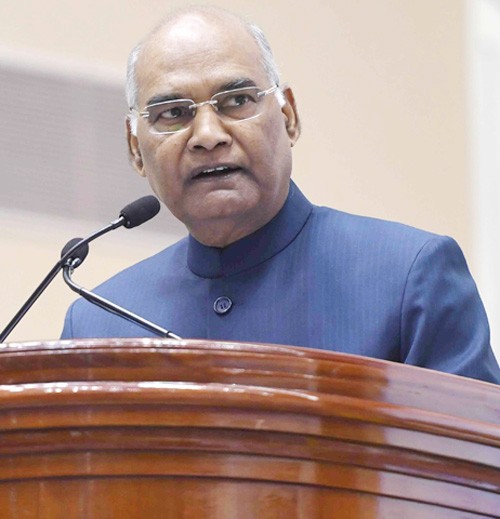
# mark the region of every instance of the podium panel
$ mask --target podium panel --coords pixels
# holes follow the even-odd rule
[[[20,519],[175,518],[222,519],[404,518],[500,517],[500,390],[496,385],[409,366],[356,356],[294,347],[201,341],[171,341],[159,339],[101,339],[0,345],[0,517]]]

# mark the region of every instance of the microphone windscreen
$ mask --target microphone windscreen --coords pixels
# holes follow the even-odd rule
[[[124,227],[128,228],[132,228],[140,225],[157,215],[160,209],[160,204],[157,198],[152,195],[147,195],[129,204],[122,209],[119,216],[125,219]]]
[[[84,243],[74,251],[71,255],[71,259],[80,259],[79,264],[81,264],[84,260],[88,254],[89,250],[89,245],[86,243]],[[65,245],[61,252],[61,259],[75,246],[82,241],[82,238],[73,238]]]

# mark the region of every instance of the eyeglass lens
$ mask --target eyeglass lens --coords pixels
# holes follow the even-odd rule
[[[171,133],[181,131],[187,128],[194,118],[196,114],[197,106],[193,100],[175,100],[157,104],[146,107],[148,114],[148,120],[156,133]],[[211,104],[214,109],[221,115],[234,120],[244,120],[254,117],[259,114],[259,101],[263,98],[259,95],[260,89],[257,87],[245,87],[245,88],[222,92],[215,94],[207,104]]]

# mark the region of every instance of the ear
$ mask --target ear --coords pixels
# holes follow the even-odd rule
[[[282,111],[285,117],[285,126],[290,139],[291,145],[292,146],[296,143],[300,135],[301,126],[294,95],[292,89],[286,85],[282,90],[285,101],[282,107]]]
[[[132,133],[131,123],[129,117],[126,117],[126,136],[128,145],[129,155],[129,159],[132,165],[137,172],[140,176],[145,177],[146,175],[138,140],[137,136]]]

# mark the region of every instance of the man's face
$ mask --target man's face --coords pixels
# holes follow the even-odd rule
[[[291,171],[291,146],[298,137],[298,123],[291,91],[286,91],[287,102],[282,108],[275,94],[267,95],[260,101],[261,114],[252,120],[230,121],[220,117],[209,104],[199,108],[189,129],[174,134],[162,135],[151,133],[148,121],[140,117],[136,137],[129,135],[129,144],[133,163],[140,174],[148,178],[154,192],[199,241],[208,245],[222,247],[256,230],[269,221],[279,210],[286,199]],[[223,20],[192,14],[183,17],[154,35],[141,51],[136,74],[139,91],[139,109],[143,109],[153,98],[173,96],[200,102],[210,99],[212,95],[226,89],[228,84],[243,80],[264,90],[272,86],[263,69],[259,49],[252,37],[237,21],[229,17]],[[229,168],[221,171],[209,171],[221,167]]]

